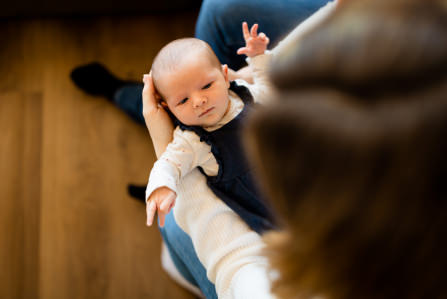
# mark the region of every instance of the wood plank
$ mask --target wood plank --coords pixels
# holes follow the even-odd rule
[[[126,192],[127,182],[145,183],[155,156],[146,129],[134,123],[108,101],[89,96],[76,89],[69,78],[69,71],[77,65],[96,60],[108,65],[113,72],[127,79],[138,80],[150,67],[150,62],[161,46],[175,38],[192,35],[195,14],[172,15],[170,22],[166,22],[166,16],[82,18],[76,19],[34,19],[0,23],[0,35],[8,41],[0,51],[0,67],[10,70],[0,82],[0,129],[2,133],[0,153],[0,298],[194,298],[191,294],[179,287],[160,269],[160,238],[157,228],[146,228],[144,205],[129,198]]]
[[[25,94],[9,93],[0,95],[0,130],[2,134],[0,152],[0,193],[1,197],[0,206],[0,270],[0,279],[1,283],[0,298],[33,298],[38,292],[38,275],[40,196],[40,173],[41,167],[40,163],[41,143],[41,94]]]

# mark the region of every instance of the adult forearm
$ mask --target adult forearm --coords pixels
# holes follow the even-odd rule
[[[154,119],[150,122],[146,122],[147,128],[148,128],[153,145],[157,158],[160,158],[173,138],[173,126],[172,122],[168,122],[163,118],[161,119]],[[156,115],[154,118],[158,118]]]
[[[296,42],[309,32],[329,16],[335,10],[338,5],[339,0],[335,1],[329,2],[300,24],[293,30],[282,40],[278,44],[275,48],[271,49],[274,56],[283,55],[291,46],[293,47],[297,45]]]

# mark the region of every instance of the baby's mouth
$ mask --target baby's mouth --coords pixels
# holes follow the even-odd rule
[[[203,112],[198,116],[201,117],[202,117],[214,109],[214,107],[212,107],[208,109]]]

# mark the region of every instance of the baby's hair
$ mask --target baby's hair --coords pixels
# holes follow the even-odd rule
[[[177,67],[181,66],[183,61],[193,53],[198,53],[196,55],[200,57],[199,59],[208,59],[212,66],[220,69],[221,65],[217,57],[214,52],[208,44],[208,43],[196,38],[182,38],[173,41],[164,46],[157,54],[152,64],[151,73],[154,85],[158,92],[161,92],[157,88],[157,83],[159,82],[161,74],[166,71],[174,71]]]

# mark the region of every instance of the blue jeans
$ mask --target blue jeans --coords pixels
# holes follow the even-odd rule
[[[255,22],[259,24],[260,31],[266,33],[273,45],[302,21],[328,2],[327,0],[204,0],[200,12],[196,27],[196,37],[209,43],[222,63],[228,64],[232,68],[237,70],[244,65],[245,58],[236,54],[237,49],[244,46],[241,27],[242,21],[247,21],[250,26]],[[191,239],[176,223],[172,212],[167,217],[165,226],[161,232],[175,265],[186,280],[199,287],[207,298],[217,298],[214,285],[207,279],[206,270],[200,262],[194,249]],[[114,98],[114,103],[137,122],[144,124],[144,119],[142,115],[142,84],[130,84],[117,91]]]
[[[117,90],[114,96],[113,100],[116,106],[122,110],[135,121],[138,123],[145,125],[144,118],[142,112],[142,96],[143,84],[128,84]]]
[[[222,64],[227,64],[232,69],[237,70],[245,65],[245,56],[236,54],[237,49],[245,45],[242,33],[242,22],[246,21],[250,27],[255,23],[259,23],[259,32],[264,32],[270,39],[269,49],[273,48],[279,40],[280,40],[300,23],[321,7],[325,5],[330,0],[239,0],[205,0],[202,5],[196,25],[196,37],[209,43]]]
[[[217,296],[214,284],[209,281],[206,274],[206,270],[199,260],[193,246],[192,239],[177,225],[172,211],[166,216],[164,228],[159,227],[163,239],[169,251],[171,257],[177,269],[187,281],[201,289],[206,298],[217,298]]]

